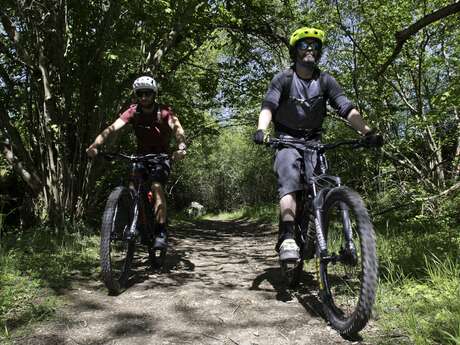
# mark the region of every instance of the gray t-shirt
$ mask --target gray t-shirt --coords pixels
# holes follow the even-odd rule
[[[279,124],[290,129],[297,130],[304,130],[321,129],[324,118],[326,115],[326,102],[329,101],[330,105],[337,110],[340,116],[346,118],[349,112],[354,106],[350,100],[345,96],[342,89],[334,78],[330,75],[324,72],[316,71],[312,79],[306,80],[299,77],[295,72],[287,70],[277,73],[271,82],[262,105],[262,109],[267,108],[272,111],[275,127]],[[288,73],[292,73],[292,83],[288,94],[286,91],[282,100],[283,86],[287,87],[286,81]],[[308,104],[300,104],[289,98],[292,97],[307,101]]]

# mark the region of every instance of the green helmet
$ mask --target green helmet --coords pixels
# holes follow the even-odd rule
[[[295,47],[296,43],[300,40],[304,38],[312,38],[316,39],[320,41],[320,42],[322,46],[324,42],[325,32],[315,28],[304,27],[297,29],[291,36],[289,42],[290,47]]]

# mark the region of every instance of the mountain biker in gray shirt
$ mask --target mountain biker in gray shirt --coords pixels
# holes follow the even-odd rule
[[[326,104],[327,100],[335,108],[339,115],[349,121],[352,127],[366,138],[367,143],[371,146],[381,146],[383,142],[382,136],[374,132],[363,120],[359,112],[352,103],[345,95],[336,80],[330,75],[320,70],[317,65],[322,53],[325,33],[321,30],[313,28],[303,27],[295,31],[290,37],[289,46],[290,55],[293,61],[292,67],[277,74],[271,82],[262,105],[258,123],[258,128],[253,137],[254,143],[263,144],[269,124],[273,121],[276,137],[284,137],[305,138],[312,141],[320,141],[322,124],[327,113]],[[280,200],[280,225],[278,242],[276,246],[280,260],[298,260],[300,251],[295,239],[295,226],[296,192],[302,189],[300,174],[302,156],[300,152],[294,148],[281,148],[276,153],[274,167],[278,182],[278,188]],[[306,162],[305,171],[307,179],[312,175],[316,165],[316,156],[315,152],[310,152]]]

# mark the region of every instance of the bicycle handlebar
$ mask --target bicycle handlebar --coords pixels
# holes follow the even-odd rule
[[[112,161],[116,159],[122,159],[127,160],[133,163],[149,161],[162,161],[170,158],[171,157],[167,154],[162,153],[158,154],[135,155],[128,155],[120,153],[102,152],[98,153],[109,161]]]
[[[296,138],[269,138],[265,141],[265,145],[273,148],[277,148],[285,146],[290,147],[299,148],[299,145],[302,146],[301,149],[309,149],[321,152],[339,147],[340,146],[350,146],[353,148],[365,147],[369,147],[364,138],[358,139],[354,139],[344,140],[326,144],[318,143],[309,143],[306,139]]]

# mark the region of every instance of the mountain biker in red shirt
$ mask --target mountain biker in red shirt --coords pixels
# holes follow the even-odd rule
[[[173,134],[179,147],[172,154],[173,160],[180,160],[186,156],[186,148],[184,131],[178,119],[170,107],[156,103],[155,99],[158,89],[155,80],[148,76],[141,76],[134,81],[133,86],[134,93],[137,98],[137,103],[132,105],[124,112],[109,126],[100,133],[86,151],[89,157],[94,158],[98,153],[98,147],[102,145],[110,135],[119,130],[127,124],[132,124],[137,141],[137,154],[170,153],[170,141]],[[147,164],[143,166],[148,170],[150,180],[152,181],[151,188],[153,194],[156,223],[154,232],[155,238],[153,248],[167,248],[166,213],[166,201],[163,186],[170,174],[170,163],[167,159],[163,164]]]
[[[297,30],[291,35],[289,43],[289,51],[293,63],[290,68],[278,73],[271,82],[262,105],[258,123],[258,128],[253,137],[254,142],[263,145],[269,123],[274,122],[275,136],[282,137],[305,138],[313,142],[321,140],[321,132],[323,120],[327,113],[326,102],[327,100],[339,115],[349,121],[352,127],[364,136],[370,146],[382,146],[383,138],[368,127],[353,104],[344,94],[336,80],[330,75],[320,70],[317,64],[321,56],[325,33],[321,30],[313,28],[303,27]],[[303,189],[300,174],[302,156],[300,152],[294,148],[282,148],[276,152],[274,168],[278,181],[278,188],[280,200],[280,225],[278,242],[276,246],[280,260],[299,260],[299,249],[295,239],[296,192]],[[315,152],[310,152],[305,168],[307,178],[312,177],[316,164],[316,156]]]

